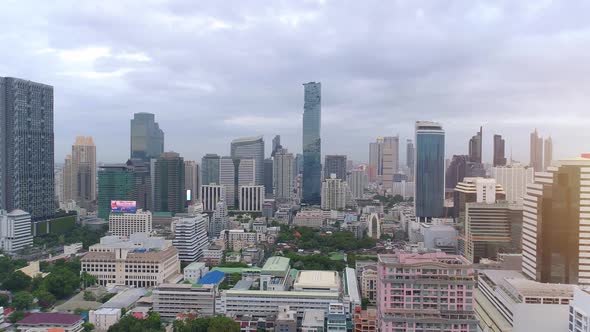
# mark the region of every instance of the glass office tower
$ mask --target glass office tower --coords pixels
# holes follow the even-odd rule
[[[321,175],[321,140],[320,136],[321,120],[321,83],[311,82],[304,84],[304,103],[303,126],[303,189],[303,202],[310,204],[320,204]]]
[[[145,113],[135,113],[134,117],[131,121],[131,158],[137,158],[145,160],[155,159],[159,158],[164,151],[164,134],[155,120],[155,115],[150,113]]]
[[[428,221],[432,218],[441,217],[444,215],[444,204],[445,180],[444,175],[445,157],[444,153],[445,147],[445,133],[441,125],[435,122],[422,121],[418,121],[415,128],[416,132],[415,143],[416,141],[415,173],[415,210],[416,216],[422,220]]]

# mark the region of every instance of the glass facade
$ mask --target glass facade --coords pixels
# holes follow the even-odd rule
[[[321,200],[320,196],[321,186],[321,140],[320,136],[321,120],[321,83],[312,82],[304,84],[304,103],[303,126],[303,185],[303,202],[310,204],[320,204]]]
[[[445,180],[444,173],[445,159],[444,155],[445,145],[445,133],[440,124],[429,122],[417,122],[416,127],[416,140],[415,177],[415,212],[417,217],[424,218],[442,217],[444,213],[444,202]]]
[[[219,184],[219,171],[220,167],[219,163],[220,157],[216,154],[207,154],[202,158],[201,167],[201,177],[202,185],[207,185],[215,183],[215,184]]]
[[[131,158],[139,158],[144,160],[148,160],[153,158],[158,159],[164,150],[164,134],[155,120],[155,115],[150,113],[135,113],[134,117],[131,121]]]
[[[265,153],[263,136],[258,136],[260,137],[244,138],[237,139],[231,142],[231,157],[235,159],[253,159],[255,162],[255,185],[264,185],[264,159]]]
[[[111,207],[110,200],[134,200],[135,198],[134,188],[135,178],[133,172],[125,165],[106,165],[101,167],[98,173],[98,217],[103,219],[108,220]]]

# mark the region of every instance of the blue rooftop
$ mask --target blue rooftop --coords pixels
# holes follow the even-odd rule
[[[225,273],[218,271],[211,271],[203,276],[197,283],[198,284],[218,284],[224,279],[225,275]]]

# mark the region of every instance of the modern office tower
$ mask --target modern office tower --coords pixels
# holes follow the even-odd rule
[[[381,181],[382,179],[383,188],[390,191],[393,187],[393,180],[394,174],[398,173],[399,169],[399,136],[393,136],[389,137],[383,137],[383,145],[381,150],[382,154],[381,160],[383,164],[382,166]]]
[[[71,154],[67,154],[65,158],[63,168],[61,173],[62,177],[62,200],[59,202],[64,202],[73,199],[74,195],[72,191],[73,187],[72,186],[72,158]]]
[[[142,209],[148,211],[152,211],[153,209],[152,184],[150,170],[150,164],[142,159],[129,159],[126,163],[128,170],[132,172],[134,180],[133,191],[134,195],[132,200],[135,200],[138,209]]]
[[[280,135],[277,135],[273,138],[272,143],[272,149],[271,156],[274,157],[276,153],[276,151],[282,148]]]
[[[137,233],[144,233],[149,234],[153,231],[152,212],[139,210],[135,213],[110,213],[109,218],[109,232],[111,235],[128,237],[132,234]]]
[[[158,124],[155,120],[155,114],[141,112],[134,114],[134,118],[130,121],[131,125],[131,158],[138,158],[147,161],[159,158],[164,151],[164,132],[160,129]]]
[[[502,166],[506,166],[506,162],[507,162],[505,155],[505,140],[501,137],[503,136],[499,135],[495,134],[493,137],[493,166],[495,167]]]
[[[295,161],[292,153],[290,153],[285,149],[280,148],[275,153],[273,163],[273,183],[274,198],[279,201],[288,201],[293,198],[294,182],[294,171]]]
[[[546,172],[535,173],[535,182],[529,185],[524,199],[523,242],[523,273],[532,279],[543,282],[586,285],[590,285],[590,266],[586,245],[590,240],[590,228],[586,225],[590,224],[590,217],[587,212],[590,208],[590,202],[587,198],[590,186],[585,179],[590,178],[590,158],[576,158],[557,162]]]
[[[450,189],[454,189],[458,183],[462,182],[464,178],[469,177],[486,177],[486,172],[484,166],[480,163],[468,162],[468,155],[454,155],[450,163],[447,168],[445,176],[445,188]]]
[[[347,187],[346,183],[339,179],[333,174],[332,177],[324,180],[322,184],[321,207],[324,210],[333,210],[344,209],[346,205],[346,191]]]
[[[482,132],[482,128],[480,125],[480,129],[475,136],[472,137],[469,142],[469,161],[471,162],[478,163],[482,164],[482,143],[483,139]]]
[[[416,186],[414,203],[416,216],[421,219],[429,220],[430,218],[443,216],[444,193],[445,181],[444,173],[445,159],[444,155],[445,147],[445,133],[442,127],[439,123],[426,121],[418,121],[416,124],[416,148],[415,169],[414,173]]]
[[[531,135],[530,133],[530,166],[533,167],[535,172],[541,172],[543,169],[543,138],[538,135],[537,128]]]
[[[527,185],[534,182],[534,171],[532,167],[524,166],[517,164],[513,164],[509,166],[493,167],[491,173],[492,178],[496,179],[496,182],[502,186],[506,194],[506,201],[522,206],[523,204],[523,197],[525,197]]]
[[[294,178],[303,173],[303,155],[298,153],[299,154],[295,154],[294,165]]]
[[[454,208],[456,216],[459,218],[459,222],[465,222],[466,203],[481,203],[492,204],[498,201],[505,199],[505,193],[502,187],[498,184],[497,184],[495,179],[484,178],[480,177],[476,178],[466,177],[463,182],[459,182],[454,190]]]
[[[132,171],[124,164],[118,164],[116,165],[105,165],[101,166],[98,172],[98,217],[105,220],[109,219],[109,215],[111,210],[111,200],[134,200],[135,198],[134,186],[135,182],[135,177]]]
[[[220,184],[225,187],[225,194],[224,199],[228,207],[235,208],[239,207],[238,196],[239,186],[251,185],[255,185],[255,160],[251,159],[234,159],[231,157],[222,157],[220,160]]]
[[[33,246],[33,239],[31,215],[24,211],[17,209],[10,212],[0,209],[0,248],[5,254],[12,255],[21,250]]]
[[[183,217],[177,220],[174,220],[171,227],[174,234],[173,245],[177,248],[180,261],[183,262],[195,262],[203,257],[203,250],[207,248],[208,244],[207,231],[207,217],[203,214],[198,214],[193,216]]]
[[[476,287],[476,274],[471,264],[463,257],[439,252],[420,254],[419,253],[401,253],[378,256],[378,299],[377,304],[379,331],[386,332],[419,330],[469,332],[477,331],[477,321],[474,308],[474,294]]]
[[[265,190],[264,186],[251,185],[239,186],[239,192],[238,201],[239,203],[238,210],[246,212],[262,212],[262,210],[265,198]]]
[[[513,205],[506,202],[498,202],[496,203],[467,203],[465,210],[464,234],[465,250],[464,256],[471,262],[475,263],[479,263],[480,259],[484,258],[496,260],[499,253],[521,253],[521,247],[523,211],[521,206]]]
[[[219,200],[216,204],[210,221],[209,230],[209,234],[210,238],[219,238],[222,231],[226,229],[228,225],[229,221],[228,212],[227,206],[224,200]]]
[[[255,161],[254,168],[255,166],[255,185],[264,185],[264,141],[262,136],[257,137],[251,137],[235,139],[231,143],[231,157],[234,159],[251,159]]]
[[[552,139],[553,138],[549,137],[544,141],[544,170],[546,170],[552,165],[553,153],[553,146]]]
[[[269,158],[268,158],[264,160],[264,180],[265,194],[266,194],[268,198],[272,198],[273,194],[273,159]]]
[[[344,155],[325,155],[324,172],[324,179],[330,179],[332,174],[335,174],[336,178],[346,181],[346,171],[347,157]]]
[[[367,171],[368,175],[369,181],[373,183],[378,181],[378,176],[382,174],[382,154],[383,138],[378,137],[376,141],[369,143],[369,162]]]
[[[201,167],[201,185],[215,184],[219,183],[219,163],[220,157],[216,154],[207,154],[202,158]]]
[[[225,187],[221,185],[213,184],[207,185],[201,185],[201,198],[203,206],[203,212],[210,212],[214,211],[218,202],[225,199],[226,191]]]
[[[303,193],[302,202],[310,204],[319,204],[321,201],[321,180],[322,176],[321,171],[321,83],[310,82],[302,85],[304,85],[304,107],[302,136],[303,158],[303,175],[302,179]]]
[[[155,163],[154,204],[154,210],[157,212],[169,212],[173,214],[177,213],[184,212],[186,196],[185,189],[184,159],[176,152],[164,152]]]
[[[67,156],[64,165],[67,165],[64,169],[64,200],[74,200],[79,206],[92,211],[96,202],[96,182],[97,174],[96,147],[91,137],[77,136],[72,149],[72,154]]]
[[[368,179],[366,171],[363,167],[358,169],[355,169],[351,171],[348,182],[350,186],[351,193],[354,199],[358,199],[363,198],[364,191],[368,184]]]
[[[408,173],[408,181],[412,182],[414,177],[413,173],[414,169],[414,165],[415,151],[413,140],[409,139],[407,140],[406,153],[406,166],[407,166],[410,173],[409,175]]]
[[[33,221],[47,219],[54,216],[56,209],[56,204],[54,200],[54,145],[53,110],[53,87],[48,85],[33,82],[16,78],[0,77],[0,208],[9,211],[19,209],[30,213]]]
[[[191,204],[196,202],[198,199],[200,191],[200,183],[199,179],[200,175],[199,164],[194,161],[184,161],[185,171],[185,180],[186,200],[190,202]],[[188,193],[190,189],[190,194]]]

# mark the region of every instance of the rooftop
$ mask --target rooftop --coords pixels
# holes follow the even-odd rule
[[[215,267],[210,271],[219,271],[228,274],[240,273],[249,272],[258,272],[258,274],[261,270],[261,268],[257,267],[250,267],[246,268],[242,267]]]
[[[274,256],[269,258],[268,258],[261,271],[262,274],[267,274],[277,276],[286,276],[289,269],[290,263],[290,259],[285,257]]]
[[[101,308],[127,308],[129,307],[142,297],[147,294],[147,289],[143,288],[131,288],[121,291],[101,306]]]
[[[225,273],[218,271],[211,271],[203,276],[197,283],[198,284],[218,284],[222,282],[222,281],[225,277]]]
[[[26,316],[20,322],[19,320],[19,325],[71,325],[75,324],[83,319],[83,317],[78,315],[62,313],[45,313],[39,312],[37,313],[31,313]]]
[[[339,278],[338,272],[334,271],[326,271],[304,270],[305,271],[300,271],[294,284],[294,288],[311,288],[315,289],[326,288],[338,288],[340,283]]]
[[[530,280],[524,279],[506,279],[506,282],[512,286],[521,296],[526,297],[558,297],[573,298],[573,294],[575,285],[561,284],[554,284],[542,283]]]
[[[267,297],[274,298],[280,297],[287,298],[311,298],[316,299],[321,298],[333,300],[338,300],[340,295],[336,292],[329,292],[295,291],[273,291],[251,290],[235,290],[231,289],[224,292],[229,296],[243,296],[255,298],[263,298]]]
[[[458,255],[450,255],[443,252],[414,253],[413,253],[402,252],[395,254],[390,254],[378,255],[379,263],[386,264],[421,264],[436,263],[446,265],[465,265],[465,267],[471,266],[468,260]]]
[[[201,262],[193,262],[184,268],[184,270],[197,270],[201,269],[206,266],[205,263]]]

